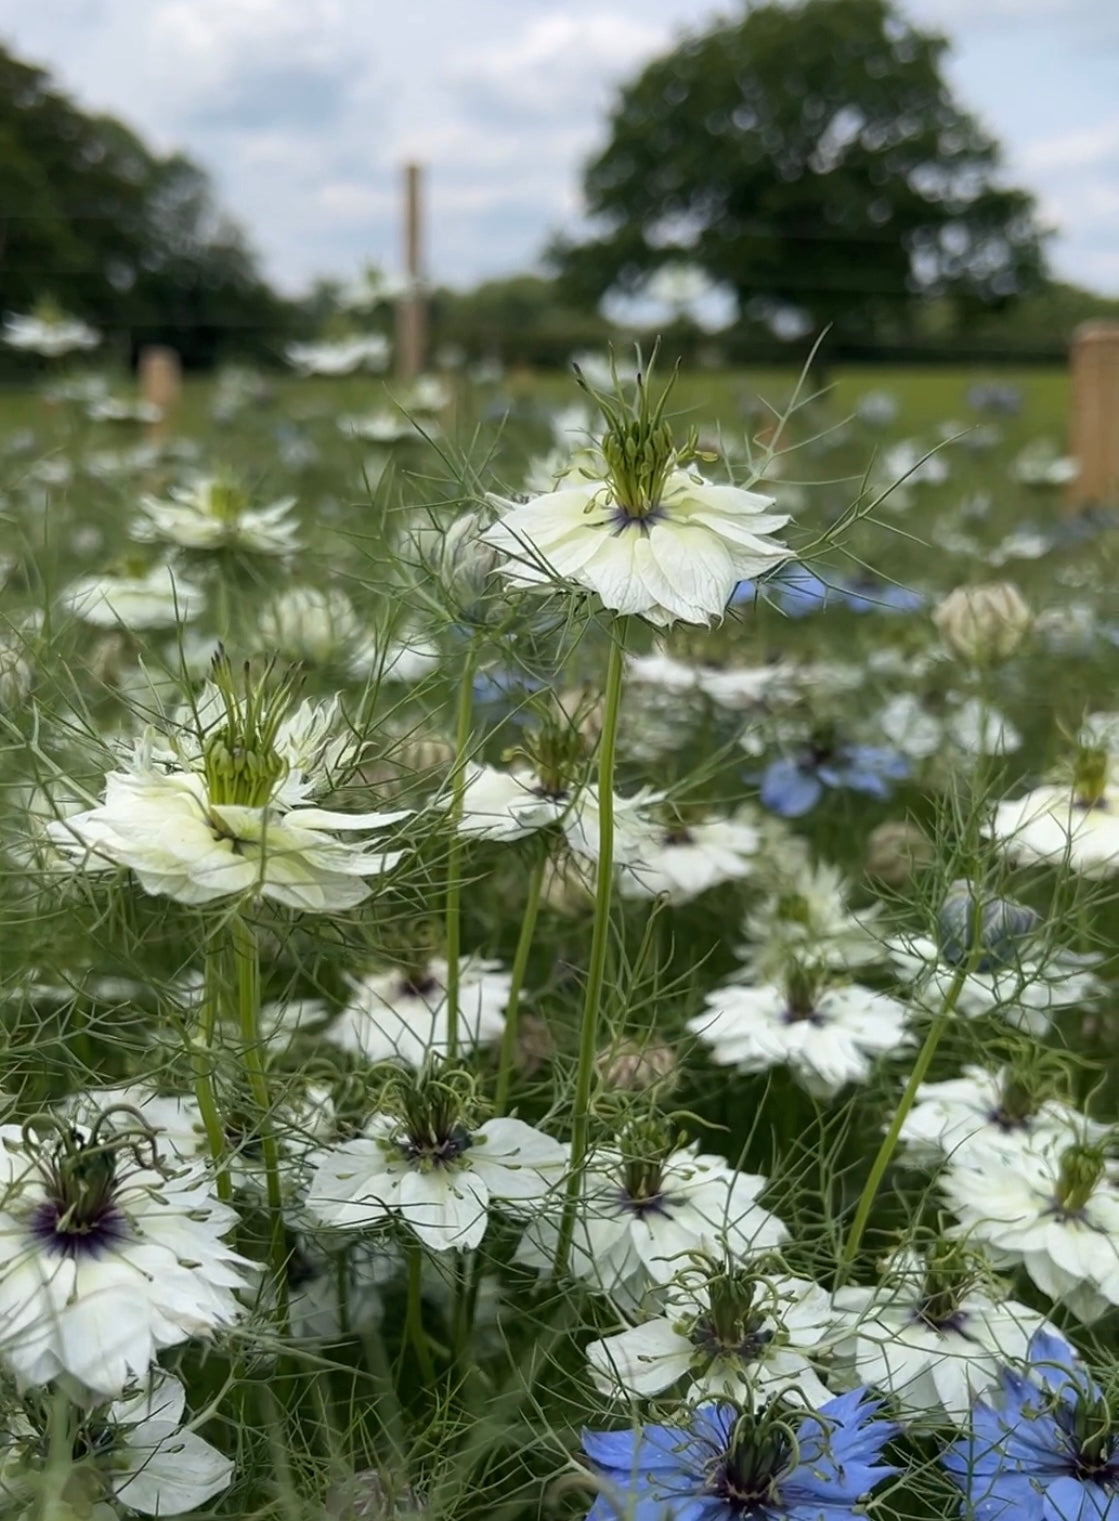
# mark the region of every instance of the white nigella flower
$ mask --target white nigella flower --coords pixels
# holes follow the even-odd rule
[[[1111,759],[1106,749],[1084,746],[1078,756],[1073,784],[1046,784],[1033,789],[1020,798],[999,803],[988,831],[1012,860],[1026,864],[1061,865],[1089,876],[1105,876],[1119,869],[1119,788],[1109,774]]]
[[[338,419],[339,430],[348,436],[380,445],[387,445],[420,437],[416,425],[403,411],[394,411],[382,408],[365,415],[344,415]],[[430,433],[433,429],[428,424],[423,431]]]
[[[371,1063],[394,1060],[418,1069],[434,1056],[447,1055],[447,960],[433,957],[414,967],[372,972],[360,978],[349,978],[352,995],[343,1011],[323,1035],[328,1042]],[[486,1045],[502,1037],[512,978],[498,962],[465,955],[459,962],[459,1040],[465,1045]]]
[[[340,340],[311,343],[290,343],[285,350],[285,356],[291,365],[305,374],[342,375],[364,367],[378,372],[386,367],[390,354],[390,343],[384,335],[378,333],[354,334]]]
[[[910,1161],[918,1165],[937,1166],[944,1160],[968,1161],[985,1152],[997,1152],[1012,1165],[1022,1151],[1050,1150],[1083,1134],[1091,1141],[1101,1141],[1107,1129],[1057,1098],[1044,1096],[1029,1072],[1007,1068],[990,1071],[978,1066],[965,1066],[961,1077],[920,1084],[914,1105],[903,1122],[900,1137]]]
[[[958,1222],[952,1234],[983,1244],[997,1267],[1023,1267],[1037,1287],[1086,1323],[1098,1318],[1119,1301],[1119,1173],[1100,1148],[1082,1141],[1066,1147],[1020,1153],[1012,1159],[1002,1159],[988,1151],[968,1153],[949,1163],[940,1176],[940,1185]]]
[[[234,1292],[248,1287],[242,1268],[251,1266],[222,1241],[236,1223],[235,1211],[218,1201],[202,1168],[180,1166],[141,1129],[114,1134],[100,1123],[88,1132],[66,1126],[35,1140],[17,1125],[0,1126],[0,1322],[4,1329],[0,1357],[22,1384],[44,1384],[64,1374],[95,1396],[115,1397],[132,1378],[144,1376],[159,1350],[233,1324],[241,1313]]]
[[[640,656],[632,655],[627,658],[627,683],[652,686],[665,693],[679,697],[700,691],[700,668],[693,664],[682,661],[663,651],[655,651],[651,654]]]
[[[129,529],[133,538],[142,542],[165,541],[193,551],[232,549],[263,555],[288,556],[300,549],[299,525],[291,516],[296,500],[288,496],[260,509],[251,507],[248,494],[223,476],[206,477],[187,487],[171,487],[168,499],[141,498],[139,515]]]
[[[372,890],[365,878],[382,874],[396,863],[401,853],[338,840],[334,834],[378,830],[405,817],[403,812],[350,814],[303,806],[303,798],[312,787],[309,755],[321,755],[326,744],[321,709],[305,703],[291,713],[292,684],[283,681],[272,693],[261,689],[236,690],[227,658],[215,661],[215,681],[222,697],[223,718],[185,740],[181,734],[163,740],[162,761],[154,758],[154,739],[141,748],[129,768],[108,774],[104,800],[98,807],[48,825],[48,835],[81,867],[88,861],[98,870],[107,864],[130,869],[145,892],[197,905],[232,896],[257,895],[306,912],[333,912],[364,902]],[[170,757],[200,765],[198,770],[165,769]]]
[[[349,598],[341,588],[333,587],[324,589],[308,586],[293,586],[281,590],[261,609],[257,624],[261,647],[290,660],[316,666],[346,662],[363,635],[362,625]]]
[[[93,575],[80,578],[65,588],[59,600],[62,609],[86,623],[103,628],[124,628],[134,631],[157,628],[167,628],[190,621],[200,615],[205,603],[204,591],[167,564],[157,564],[148,570],[118,575]]]
[[[878,905],[852,912],[848,905],[847,893],[841,873],[833,866],[798,860],[794,852],[790,864],[783,863],[772,870],[773,891],[749,912],[744,923],[748,942],[738,950],[744,961],[743,978],[763,983],[781,975],[791,961],[848,972],[884,961],[885,949],[873,931]]]
[[[134,1124],[137,1113],[152,1133],[161,1151],[185,1162],[208,1161],[209,1147],[202,1115],[193,1095],[162,1095],[143,1084],[128,1084],[78,1093],[59,1106],[61,1115],[87,1128],[99,1115],[104,1114],[103,1128],[110,1134]],[[284,1181],[293,1193],[297,1190],[305,1161],[335,1128],[332,1091],[324,1085],[310,1083],[276,1095],[274,1106],[274,1128],[278,1135]],[[246,1133],[236,1113],[226,1113],[222,1118],[230,1154],[229,1167],[236,1187],[265,1188],[259,1141],[253,1133]]]
[[[86,407],[86,415],[91,421],[104,422],[135,422],[151,424],[161,421],[163,410],[158,404],[138,398],[117,397],[109,395],[91,400]]]
[[[96,1495],[110,1496],[130,1513],[162,1517],[179,1516],[193,1511],[228,1488],[234,1476],[234,1463],[192,1431],[182,1429],[186,1400],[185,1391],[177,1377],[155,1368],[139,1390],[85,1415],[72,1438],[72,1476],[67,1482],[66,1495],[86,1494],[93,1509],[80,1512],[95,1521],[112,1521],[117,1509],[96,1503]],[[0,1494],[14,1502],[40,1490],[44,1456],[50,1451],[49,1419],[45,1403],[36,1408],[40,1429],[24,1412],[11,1423],[0,1464]],[[65,1503],[58,1515],[75,1516],[79,1513]]]
[[[491,1205],[498,1204],[508,1213],[523,1218],[559,1187],[567,1164],[566,1146],[516,1118],[497,1118],[473,1125],[445,1079],[428,1071],[404,1094],[397,1113],[376,1113],[362,1135],[320,1154],[307,1194],[307,1210],[324,1225],[345,1229],[368,1229],[396,1217],[411,1229],[422,1244],[437,1252],[477,1248],[485,1233]]]
[[[791,967],[783,983],[752,987],[730,984],[706,996],[706,1012],[689,1019],[688,1028],[710,1047],[714,1061],[747,1072],[762,1072],[776,1066],[787,1066],[798,1082],[813,1096],[829,1100],[850,1082],[866,1082],[876,1059],[909,1043],[906,1005],[891,997],[853,983],[828,987],[826,975]]]
[[[1025,943],[1018,947],[1007,947],[1006,954],[983,956],[965,973],[957,995],[956,1010],[963,1017],[978,1017],[997,1012],[1009,1025],[1039,1036],[1049,1030],[1055,1011],[1097,1001],[1105,988],[1091,968],[1098,959]],[[898,936],[888,942],[889,956],[900,979],[910,987],[912,1000],[933,1011],[941,1007],[958,980],[968,953],[960,954],[926,936]]]
[[[945,751],[955,751],[968,756],[1005,754],[1014,752],[1021,747],[1021,734],[1007,719],[976,698],[968,698],[941,714],[929,711],[915,693],[897,694],[887,702],[878,715],[877,725],[892,747],[914,760],[926,759]]]
[[[620,1149],[604,1148],[592,1153],[584,1173],[569,1269],[595,1286],[625,1312],[640,1304],[649,1291],[664,1288],[697,1253],[735,1264],[781,1244],[789,1234],[780,1220],[756,1202],[769,1181],[763,1176],[738,1172],[717,1155],[700,1154],[697,1143],[679,1148],[656,1123],[647,1135],[637,1129],[624,1138]],[[517,1260],[546,1272],[551,1268],[559,1238],[559,1217],[552,1211],[533,1219],[518,1249]]]
[[[958,1423],[966,1420],[973,1400],[996,1388],[1007,1367],[1024,1361],[1032,1334],[1048,1326],[1043,1316],[1005,1295],[975,1261],[956,1244],[941,1243],[924,1259],[908,1249],[897,1254],[886,1266],[880,1286],[840,1288],[835,1295],[836,1310],[849,1321],[849,1337],[839,1354],[851,1360],[857,1381],[891,1395],[911,1414],[934,1416],[942,1413]]]
[[[459,832],[474,838],[507,841],[519,839],[554,825],[561,827],[573,852],[588,859],[597,859],[599,844],[599,803],[597,787],[589,785],[578,786],[553,772],[522,765],[507,771],[484,765],[473,770],[467,776],[458,824]],[[616,864],[625,865],[655,849],[660,831],[647,812],[659,795],[646,791],[630,797],[615,796],[615,829],[613,857]]]
[[[813,1368],[811,1360],[826,1348],[834,1333],[835,1317],[829,1297],[815,1282],[748,1269],[723,1270],[698,1278],[694,1271],[666,1291],[665,1313],[615,1335],[593,1341],[585,1348],[594,1384],[603,1394],[620,1393],[636,1398],[656,1397],[687,1377],[685,1397],[692,1401],[723,1397],[746,1405],[764,1403],[790,1390],[814,1408],[832,1397]]]
[[[793,697],[805,674],[787,662],[776,662],[770,665],[754,666],[699,667],[699,688],[710,700],[728,711],[740,713],[756,707],[763,702],[772,703],[786,701]],[[740,741],[746,749],[745,740]]]
[[[760,832],[754,825],[731,818],[681,823],[661,829],[654,848],[644,852],[623,867],[619,884],[623,897],[654,898],[662,895],[674,904],[686,902],[712,887],[749,876],[754,868],[754,857],[760,845]]]
[[[1075,479],[1079,473],[1080,467],[1078,460],[1068,456],[1060,456],[1052,440],[1043,438],[1034,440],[1023,448],[1011,466],[1011,477],[1020,484],[1032,487],[1060,487]]]
[[[664,412],[664,395],[655,407],[640,376],[634,408],[596,396],[608,423],[600,448],[603,465],[598,479],[566,479],[559,488],[520,505],[498,500],[503,516],[486,534],[487,541],[510,556],[502,571],[514,585],[549,589],[567,581],[597,594],[608,609],[642,616],[660,627],[679,621],[706,625],[723,614],[736,585],[775,567],[790,556],[787,547],[769,536],[788,522],[787,515],[772,513],[773,499],[734,486],[708,483],[677,452]]]
[[[0,337],[10,347],[39,354],[48,358],[58,358],[75,351],[93,349],[100,341],[100,333],[79,319],[68,317],[62,312],[44,304],[35,314],[25,315],[8,314],[4,319]]]

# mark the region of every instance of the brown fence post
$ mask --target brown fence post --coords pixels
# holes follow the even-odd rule
[[[422,212],[421,190],[422,172],[420,165],[411,163],[404,166],[404,259],[407,287],[397,303],[396,322],[396,354],[398,379],[409,383],[423,372],[426,358],[426,313],[423,287]]]
[[[181,390],[181,360],[177,351],[169,347],[152,345],[140,349],[138,365],[141,394],[144,401],[159,407],[161,416],[149,426],[149,434],[153,439],[165,436],[171,429],[174,414],[178,406]]]
[[[1067,488],[1066,503],[1074,511],[1093,504],[1119,502],[1119,323],[1091,322],[1079,326],[1074,333],[1070,356],[1070,451],[1079,463],[1079,473]]]

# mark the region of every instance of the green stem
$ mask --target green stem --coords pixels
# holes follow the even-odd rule
[[[452,774],[452,802],[450,816],[451,837],[448,855],[445,934],[447,967],[446,990],[447,1020],[446,1057],[449,1063],[455,1059],[457,1049],[459,1006],[459,960],[461,952],[461,885],[462,841],[457,829],[462,815],[466,776],[466,765],[473,711],[473,693],[476,658],[472,646],[467,653],[460,678],[456,719],[454,770]]]
[[[505,1114],[515,1057],[519,1020],[519,1002],[534,937],[548,856],[542,856],[531,872],[518,941],[511,974],[511,986],[505,1013],[505,1023],[500,1055],[495,1100],[495,1115],[499,1116]]]
[[[269,1260],[274,1282],[281,1333],[288,1327],[287,1250],[278,1146],[272,1119],[270,1090],[267,1076],[260,1020],[261,999],[259,954],[255,930],[241,913],[231,920],[240,1029],[246,1073],[257,1113],[256,1120],[265,1170],[270,1243]]]
[[[430,1389],[434,1387],[435,1370],[423,1323],[422,1300],[422,1276],[423,1254],[418,1243],[410,1243],[407,1249],[407,1288],[406,1331],[415,1351],[425,1386]]]
[[[207,949],[199,1030],[190,1044],[195,1096],[203,1123],[209,1152],[214,1166],[216,1187],[219,1199],[227,1203],[232,1200],[232,1179],[226,1164],[226,1137],[216,1096],[213,1068],[213,1047],[221,995],[221,955],[212,945]]]
[[[931,1023],[890,1125],[875,1157],[859,1200],[853,1221],[840,1258],[838,1282],[842,1283],[857,1254],[871,1211],[896,1148],[902,1128],[915,1100],[919,1087],[925,1078],[940,1041],[951,1020],[974,958],[970,958],[959,968],[945,996],[942,1006]]]
[[[599,830],[595,914],[582,1015],[572,1123],[571,1167],[553,1268],[557,1277],[565,1271],[574,1230],[583,1168],[588,1147],[591,1097],[597,1049],[600,1010],[609,943],[613,879],[614,823],[614,778],[617,734],[624,672],[626,623],[620,619],[615,627],[608,661],[604,696],[603,725],[599,749],[597,775]]]

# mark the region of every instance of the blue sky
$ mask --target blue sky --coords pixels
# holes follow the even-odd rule
[[[410,156],[429,165],[428,273],[458,285],[531,266],[552,231],[580,225],[579,168],[601,139],[605,112],[617,84],[685,29],[695,29],[714,12],[695,0],[0,0],[0,39],[48,68],[85,104],[118,113],[163,147],[181,146],[210,168],[225,203],[245,225],[272,278],[295,291],[319,273],[351,276],[363,260],[398,266],[399,165]],[[1114,0],[909,0],[908,13],[953,38],[950,74],[958,94],[1003,141],[1010,175],[1038,193],[1045,216],[1058,230],[1051,253],[1058,274],[1119,296],[1119,4]]]

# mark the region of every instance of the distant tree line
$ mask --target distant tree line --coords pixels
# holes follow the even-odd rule
[[[661,337],[686,364],[801,361],[811,337],[828,327],[828,359],[1050,360],[1060,358],[1075,325],[1093,317],[1119,318],[1119,304],[1050,279],[1044,257],[1046,236],[1029,194],[1003,182],[997,144],[953,98],[941,72],[946,39],[913,28],[889,0],[762,0],[684,40],[623,87],[611,116],[606,147],[586,166],[583,191],[593,225],[586,240],[555,239],[543,271],[430,294],[433,348],[541,368],[566,364],[574,351]],[[38,68],[0,48],[0,312],[27,312],[45,298],[102,330],[108,355],[128,364],[146,343],[167,343],[196,369],[233,357],[278,364],[288,340],[374,325],[391,334],[391,309],[354,313],[341,283],[323,280],[299,303],[271,291],[241,230],[218,206],[206,172],[180,152],[161,157],[114,117],[85,113]],[[720,332],[684,305],[643,332],[607,319],[619,299],[638,297],[672,265],[685,265],[735,298],[739,315]],[[0,346],[0,375],[19,376],[31,361]]]
[[[159,157],[118,119],[83,112],[40,70],[0,48],[0,308],[24,313],[46,298],[102,330],[110,351],[127,360],[145,343],[167,343],[177,348],[188,366],[205,366],[231,352],[266,357],[298,315],[268,287],[238,226],[218,209],[206,172],[181,153]],[[0,360],[10,367],[19,361],[9,354]]]

